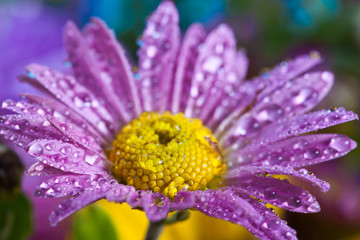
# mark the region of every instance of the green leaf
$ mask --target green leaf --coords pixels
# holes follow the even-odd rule
[[[5,200],[4,198],[0,203],[0,239],[5,240],[20,240],[24,239],[28,237],[32,230],[32,211],[31,204],[27,198],[23,193],[19,192],[10,197]]]
[[[114,227],[108,215],[98,207],[90,205],[84,209],[76,213],[74,221],[73,235],[75,240],[95,240],[99,239],[106,240],[117,240],[118,238]]]

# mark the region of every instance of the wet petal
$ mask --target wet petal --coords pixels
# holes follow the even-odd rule
[[[194,191],[186,191],[182,192],[178,192],[171,203],[171,211],[180,211],[194,208],[196,201],[196,197],[197,193]]]
[[[131,119],[130,113],[123,108],[124,106],[120,104],[117,104],[118,100],[113,91],[111,84],[108,83],[111,82],[110,77],[106,71],[104,71],[105,66],[102,63],[100,54],[93,47],[91,42],[87,42],[85,38],[73,22],[68,22],[65,27],[64,33],[65,45],[67,49],[69,59],[76,78],[77,82],[87,87],[91,94],[96,96],[99,102],[104,102],[105,105],[109,105],[112,110],[110,113],[112,114],[115,120],[125,122]],[[90,40],[94,40],[93,36]]]
[[[206,34],[204,28],[199,24],[192,24],[188,29],[185,35],[181,49],[179,55],[176,69],[174,86],[171,110],[174,113],[183,112],[185,109],[187,100],[189,96],[190,92],[191,83],[195,65],[199,52],[199,45],[204,41]]]
[[[47,179],[40,184],[35,191],[34,195],[38,197],[56,198],[61,197],[73,196],[79,193],[84,191],[86,188],[90,187],[91,180],[91,176],[89,175],[61,174],[63,175],[58,175]]]
[[[210,216],[218,218],[238,224],[243,226],[260,239],[288,239],[285,235],[289,232],[294,233],[296,232],[287,226],[287,225],[268,210],[265,206],[262,208],[256,203],[250,200],[250,196],[245,196],[245,199],[238,196],[231,188],[224,191],[218,190],[217,191],[209,190],[199,193],[199,198],[197,206],[196,204],[196,209]],[[294,234],[294,237],[289,239],[297,239]],[[268,215],[266,211],[269,211]]]
[[[309,213],[316,212],[320,212],[320,207],[318,203],[315,198],[308,192],[299,187],[292,184],[286,179],[282,180],[270,177],[258,176],[248,176],[250,177],[238,178],[230,183],[236,185],[231,188],[235,189],[239,188],[242,191],[252,196],[260,199],[266,202],[284,209],[296,212]]]
[[[57,101],[56,100],[40,96],[29,94],[23,94],[22,96],[29,100],[30,104],[26,104],[21,110],[15,112],[22,113],[28,113],[42,115],[46,116],[47,118],[51,117],[55,117],[63,122],[74,124],[77,128],[77,129],[85,134],[90,136],[94,136],[98,143],[104,142],[105,140],[100,134],[97,129],[92,126],[92,125],[79,115],[71,109]]]
[[[291,116],[294,114],[300,114],[310,110],[321,101],[331,88],[333,81],[333,75],[328,72],[317,72],[315,73],[305,74],[305,75],[292,81],[290,81],[280,88],[273,91],[261,101],[256,102],[252,109],[247,113],[240,117],[238,121],[228,132],[222,139],[223,146],[227,147],[236,143],[243,146],[245,140],[256,134],[266,126],[283,118]],[[230,140],[238,138],[238,141],[234,142]]]
[[[110,106],[101,101],[97,96],[93,95],[90,91],[71,76],[67,76],[43,66],[35,64],[30,64],[27,68],[35,77],[35,79],[45,87],[60,101],[80,115],[89,122],[102,133],[103,136],[107,137],[111,137],[115,129],[119,128],[119,123],[113,115]]]
[[[141,111],[142,111],[133,73],[131,69],[131,66],[125,55],[125,51],[116,38],[115,34],[110,30],[107,27],[103,21],[97,18],[92,18],[90,23],[84,28],[83,33],[87,44],[90,50],[94,52],[95,59],[94,59],[99,67],[100,80],[105,93],[109,100],[120,111],[125,121],[129,121],[135,116],[140,115]]]
[[[275,142],[284,139],[288,137],[316,131],[322,129],[335,125],[354,120],[358,118],[357,114],[350,111],[347,111],[343,108],[336,108],[334,109],[326,110],[322,110],[306,114],[300,115],[290,118],[286,118],[265,127],[263,131],[253,140],[249,147],[249,148],[271,142]]]
[[[104,178],[103,181],[99,181],[94,187],[89,188],[85,191],[70,199],[66,199],[62,201],[60,205],[54,209],[49,218],[51,224],[54,226],[60,221],[75,212],[83,208],[92,203],[105,197],[107,191],[111,190],[111,185]]]
[[[195,65],[190,91],[190,95],[188,99],[185,111],[185,115],[188,117],[195,117],[204,119],[205,113],[203,117],[200,113],[205,105],[207,109],[211,110],[222,94],[222,89],[226,87],[233,89],[234,82],[236,84],[236,74],[229,70],[233,70],[231,67],[236,58],[236,41],[232,31],[227,25],[221,25],[211,32],[204,42],[199,52],[199,55]],[[233,78],[227,76],[231,74],[235,75]]]
[[[169,104],[175,64],[180,42],[179,18],[177,10],[173,2],[169,1],[163,1],[149,18],[141,40],[140,41],[140,48],[138,52],[139,60],[139,69],[140,79],[138,88],[140,89],[142,97],[142,103],[145,111],[156,111],[163,112],[167,108]]]
[[[143,204],[144,210],[148,219],[151,221],[158,221],[162,220],[166,218],[169,212],[170,206],[170,200],[162,194],[158,193],[147,193],[142,195],[143,200]]]
[[[98,144],[93,137],[83,133],[77,129],[74,125],[65,123],[61,121],[54,117],[50,117],[48,118],[47,118],[52,125],[60,132],[66,137],[71,140],[83,147],[88,149],[89,151],[93,151],[104,158],[105,158],[105,156],[101,147],[102,146]]]
[[[147,216],[150,221],[159,221],[166,218],[168,214],[170,207],[170,200],[161,193],[155,193],[142,190],[137,191],[131,191],[127,193],[127,197],[126,201],[131,207],[136,208],[143,209]]]
[[[33,164],[29,167],[29,169],[24,173],[30,176],[44,176],[61,174],[65,173],[63,171],[53,167],[51,167],[48,165],[41,162],[37,162]]]
[[[105,170],[106,165],[102,155],[99,155],[93,152],[78,146],[74,145],[74,144],[56,140],[50,140],[40,139],[32,142],[28,145],[27,151],[30,155],[36,158],[43,163],[66,172],[85,174],[100,174],[106,176],[108,175]]]
[[[313,135],[308,135],[289,138],[274,143],[261,145],[257,147],[253,147],[250,149],[244,148],[229,155],[229,159],[234,159],[234,167],[241,157],[243,163],[259,163],[262,165],[266,165],[271,166],[276,165],[298,167],[303,167],[319,163],[338,158],[346,154],[357,146],[356,142],[344,135],[336,134],[317,134]]]
[[[218,135],[222,135],[221,133],[230,126],[238,122],[239,117],[246,106],[252,103],[255,98],[255,94],[258,101],[262,100],[276,89],[284,85],[288,81],[296,77],[321,62],[320,55],[316,52],[312,52],[312,53],[300,56],[292,60],[282,62],[269,72],[264,73],[260,76],[248,82],[245,82],[247,85],[244,90],[239,91],[235,91],[234,95],[228,97],[222,100],[221,104],[216,109],[214,115],[217,115],[216,119],[210,119],[208,125],[215,129],[221,124],[218,130]],[[221,122],[225,117],[226,117],[225,121]],[[244,98],[244,91],[246,96]]]
[[[275,89],[262,99],[257,101],[254,107],[254,110],[259,110],[253,115],[261,115],[257,117],[259,121],[263,120],[262,117],[266,117],[266,114],[262,114],[261,109],[262,109],[270,104],[274,104],[278,105],[280,109],[284,110],[284,116],[288,116],[293,113],[299,114],[306,112],[310,110],[316,105],[327,95],[333,84],[334,80],[334,76],[331,72],[326,71],[322,72],[318,72],[308,73],[291,81],[289,81],[283,86]]]
[[[274,91],[278,86],[282,86],[286,82],[296,77],[320,63],[322,59],[318,52],[314,51],[311,53],[299,56],[292,60],[282,62],[270,71],[264,73],[260,76],[252,80],[257,84],[255,84],[257,91],[262,90],[257,99],[260,100],[267,96],[269,93]]]
[[[246,176],[262,175],[284,175],[293,176],[305,181],[312,183],[314,186],[318,186],[324,193],[330,189],[330,184],[318,178],[312,173],[306,169],[302,169],[296,170],[290,166],[286,167],[276,166],[278,165],[272,166],[258,166],[255,165],[251,166],[240,166],[229,170],[223,178],[229,179],[230,183],[233,178],[235,182],[237,178],[242,178]]]
[[[195,208],[209,216],[218,218],[238,224],[246,227],[253,224],[261,224],[262,218],[246,201],[239,197],[230,189],[224,190],[214,190],[198,191],[197,202]]]
[[[47,119],[41,116],[31,115],[4,115],[0,117],[0,134],[5,140],[9,141],[18,146],[22,148],[27,148],[28,144],[35,140],[40,139],[55,139],[68,140],[53,127]]]
[[[134,192],[137,192],[133,186],[120,184],[115,180],[115,182],[112,182],[113,186],[106,194],[106,199],[109,201],[120,203],[126,202],[128,197],[133,195]]]
[[[288,240],[295,240],[297,239],[295,230],[288,226],[286,222],[282,220],[277,216],[275,214],[272,210],[266,207],[266,205],[252,198],[247,194],[237,190],[235,191],[238,195],[246,201],[262,216],[264,220],[259,229],[253,229],[259,234],[257,235],[254,233],[255,236],[259,236],[260,239],[267,239],[271,240],[275,239]],[[252,232],[254,231],[249,230]]]

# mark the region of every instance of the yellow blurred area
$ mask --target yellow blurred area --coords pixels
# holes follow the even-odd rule
[[[191,211],[190,218],[184,221],[165,226],[163,233],[159,239],[162,240],[180,240],[184,239],[189,240],[202,240],[200,239],[213,240],[217,239],[228,240],[236,239],[249,240],[256,239],[244,228],[238,225],[221,220],[206,216],[206,215],[196,211]],[[106,212],[112,220],[120,240],[144,240],[148,225],[148,221],[144,212],[139,210],[132,210],[128,204],[119,204],[108,202],[106,200],[102,200],[94,204]]]

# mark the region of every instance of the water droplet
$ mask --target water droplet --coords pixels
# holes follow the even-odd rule
[[[310,148],[304,153],[304,157],[308,159],[312,159],[316,158],[320,156],[320,151],[316,148]]]
[[[108,84],[112,82],[112,79],[110,75],[106,72],[101,72],[100,74],[100,78],[106,83]]]
[[[266,188],[264,191],[264,196],[266,199],[267,200],[271,200],[275,199],[277,194],[276,193],[276,192],[273,188],[269,187],[271,188]]]
[[[316,202],[312,203],[312,204],[308,206],[307,210],[310,212],[319,212],[321,209],[319,204],[317,203],[319,202]]]
[[[287,200],[289,206],[291,206],[295,208],[297,208],[301,206],[301,199],[299,197],[295,196],[291,196],[288,201]]]
[[[49,143],[45,145],[45,149],[49,151],[51,151],[53,148],[53,144]]]
[[[32,145],[31,145],[28,151],[28,153],[34,156],[38,156],[42,154],[43,152],[43,148],[40,144],[36,143]]]
[[[63,154],[67,155],[70,154],[72,149],[70,148],[72,147],[66,146],[62,147],[60,150]]]
[[[301,104],[303,103],[312,97],[313,91],[311,88],[305,88],[301,89],[297,94],[296,93],[292,100],[294,104]]]
[[[330,147],[335,150],[339,152],[345,152],[350,150],[351,149],[351,145],[349,140],[346,137],[342,136],[337,136],[339,137],[334,137],[330,142],[329,148]]]
[[[153,45],[151,45],[147,47],[146,52],[148,56],[148,57],[152,58],[153,57],[157,54],[157,50],[155,46]]]
[[[269,228],[275,230],[279,228],[280,226],[280,219],[276,218],[272,218],[272,219],[267,220],[267,222],[266,222]]]
[[[308,142],[305,140],[300,140],[294,144],[293,147],[295,149],[306,149],[308,145]]]
[[[283,112],[282,108],[279,105],[274,104],[268,105],[255,112],[257,120],[262,122],[266,121],[270,121],[271,122],[275,121],[283,116]]]
[[[91,165],[92,165],[96,164],[99,160],[98,156],[94,155],[86,155],[85,158],[85,162],[86,162]]]
[[[217,56],[210,56],[204,61],[203,66],[204,71],[206,71],[210,73],[214,73],[218,71],[223,62],[221,58]]]

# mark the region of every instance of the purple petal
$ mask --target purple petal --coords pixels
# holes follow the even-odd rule
[[[282,86],[286,82],[293,78],[294,78],[305,72],[321,62],[321,58],[318,52],[314,51],[309,54],[299,56],[292,60],[288,61],[283,61],[277,66],[269,72],[265,73],[251,81],[255,81],[256,90],[262,90],[257,99],[262,99],[279,86]]]
[[[216,130],[216,136],[222,135],[225,131],[227,129],[231,126],[235,124],[237,120],[243,113],[247,111],[249,106],[254,100],[256,96],[256,89],[253,82],[246,81],[234,93],[234,94],[223,99],[219,104],[214,110],[213,113],[206,122],[206,125],[210,127],[214,130]]]
[[[198,199],[195,208],[200,211],[209,216],[219,218],[228,221],[230,221],[243,226],[246,227],[254,223],[255,224],[261,224],[262,218],[246,201],[236,195],[233,191],[229,189],[223,190],[209,190],[204,191],[197,191],[197,195]]]
[[[137,192],[133,186],[128,185],[118,184],[117,181],[113,183],[114,185],[111,190],[109,190],[106,194],[106,199],[109,201],[117,202],[118,203],[122,203],[126,201],[129,196],[133,196],[131,195],[135,192]]]
[[[102,155],[98,155],[92,151],[87,150],[81,147],[78,147],[73,144],[64,142],[63,141],[39,139],[34,141],[29,144],[27,151],[30,155],[36,158],[43,163],[66,172],[85,174],[100,174],[106,176],[108,175],[105,170],[105,161]]]
[[[256,176],[248,176],[250,177],[238,178],[230,183],[233,184],[232,189],[238,188],[247,194],[265,201],[266,202],[279,207],[285,209],[292,211],[305,213],[320,212],[320,206],[316,200],[309,192],[304,190],[300,187],[295,186],[285,179],[281,180],[272,177]]]
[[[182,192],[178,192],[171,203],[171,211],[180,211],[194,208],[196,201],[196,197],[197,193],[194,191],[186,191]]]
[[[163,219],[165,219],[168,214],[170,208],[170,204],[169,199],[162,194],[160,193],[154,193],[141,190],[139,191],[133,191],[127,194],[128,195],[126,200],[129,205],[134,208],[139,208],[144,210],[147,216],[150,221],[159,221]]]
[[[107,28],[106,24],[101,20],[97,18],[91,18],[91,24],[87,25],[83,31],[84,37],[86,38],[89,50],[93,51],[96,58],[95,62],[99,65],[100,73],[100,80],[103,88],[107,96],[111,102],[116,108],[120,109],[123,116],[126,121],[130,121],[133,117],[141,114],[141,105],[132,71],[131,70],[131,66],[125,55],[125,51],[116,38],[115,34]]]
[[[91,176],[89,175],[61,174],[63,175],[58,175],[47,179],[40,184],[35,191],[34,195],[38,197],[55,198],[73,196],[83,191],[90,186],[91,180]]]
[[[284,175],[293,176],[305,181],[312,183],[314,186],[318,186],[324,193],[330,189],[330,184],[318,178],[312,173],[305,169],[296,170],[289,166],[287,167],[283,167],[275,165],[276,166],[240,166],[229,170],[224,177],[226,179],[231,182],[232,180],[236,181],[236,179],[241,178],[248,176],[261,175],[261,174],[268,175],[268,174],[273,175]]]
[[[259,134],[252,142],[249,147],[250,148],[256,146],[260,144],[264,144],[281,140],[291,136],[294,136],[327,128],[331,126],[350,121],[358,119],[358,115],[350,111],[347,111],[343,108],[338,108],[334,110],[323,110],[293,117],[289,119],[287,118],[269,125],[266,127]]]
[[[185,35],[181,49],[179,54],[175,76],[173,95],[171,110],[173,113],[184,112],[186,105],[187,100],[189,97],[192,78],[195,65],[199,52],[199,45],[204,41],[206,34],[204,28],[199,24],[192,24],[188,29]]]
[[[84,86],[88,86],[89,91],[94,95],[96,95],[98,100],[109,106],[112,110],[110,113],[114,115],[114,120],[125,122],[129,121],[132,117],[127,109],[123,109],[123,105],[117,103],[119,100],[114,93],[112,87],[109,83],[111,80],[107,72],[103,71],[106,67],[100,60],[101,58],[93,47],[89,47],[92,43],[88,43],[84,37],[73,22],[68,22],[65,27],[64,34],[66,49],[67,47],[68,56],[72,64],[72,68],[77,81]],[[90,40],[94,40],[93,36]]]
[[[51,214],[49,218],[51,225],[55,226],[57,223],[73,213],[83,208],[92,203],[105,197],[106,193],[111,188],[107,187],[100,187],[100,183],[98,185],[92,188],[88,188],[84,193],[80,193],[80,194],[70,199],[66,199],[62,201],[60,205],[56,208],[54,210]]]
[[[150,221],[158,221],[162,220],[166,218],[169,212],[170,206],[170,200],[162,194],[160,193],[156,193],[148,192],[150,193],[142,194],[143,202],[143,207],[147,217]]]
[[[328,92],[333,82],[333,75],[328,72],[317,72],[315,73],[307,74],[302,77],[289,82],[282,87],[275,90],[266,97],[260,102],[258,101],[250,111],[239,118],[238,122],[233,127],[228,130],[228,132],[221,140],[223,146],[227,147],[236,143],[240,145],[244,145],[244,141],[253,136],[266,126],[283,118],[291,116],[294,114],[300,114],[309,110],[319,103]],[[233,142],[232,140],[238,138],[238,141]]]
[[[222,132],[230,126],[237,122],[237,120],[242,113],[245,106],[251,104],[254,99],[256,93],[257,100],[262,100],[280,86],[282,86],[291,79],[296,77],[316,65],[321,61],[320,55],[316,52],[313,52],[309,54],[300,56],[291,61],[283,62],[270,71],[248,82],[244,83],[248,85],[241,91],[235,91],[233,95],[224,99],[217,107],[214,113],[214,119],[209,119],[207,126],[211,126],[214,130],[218,128],[218,132]],[[247,121],[247,122],[252,129],[251,122]],[[221,121],[226,117],[225,122]],[[244,98],[244,91],[246,96]],[[220,122],[222,126],[219,126]]]
[[[284,85],[270,93],[262,99],[257,101],[254,107],[255,115],[258,121],[272,120],[272,112],[262,112],[267,110],[267,106],[275,105],[284,112],[280,116],[288,116],[293,113],[298,114],[306,112],[310,110],[322,100],[329,92],[334,82],[334,76],[331,72],[326,71],[320,72],[308,73],[291,81],[289,81]]]
[[[191,117],[205,117],[200,114],[203,108],[203,106],[211,110],[218,99],[221,96],[223,88],[233,88],[233,84],[237,81],[229,81],[236,78],[236,74],[233,71],[232,66],[235,61],[236,55],[236,41],[232,31],[227,25],[221,25],[211,32],[204,42],[201,49],[199,50],[199,54],[194,71],[190,91],[190,95],[188,99],[185,111],[186,116]],[[231,78],[228,76],[235,75]],[[208,101],[208,98],[213,100]]]
[[[90,91],[71,76],[67,76],[43,66],[34,64],[32,64],[26,68],[32,73],[37,81],[38,81],[52,93],[55,97],[80,115],[89,122],[104,135],[102,136],[111,137],[114,131],[119,128],[119,123],[113,115],[112,117],[112,112],[113,112],[109,106],[99,100],[98,96],[93,95]]]
[[[163,1],[149,18],[141,40],[140,48],[138,52],[139,60],[139,65],[140,83],[139,87],[142,97],[142,102],[145,111],[156,111],[163,112],[168,106],[170,98],[171,83],[173,78],[174,68],[176,62],[178,49],[180,44],[180,32],[178,24],[179,18],[177,10],[173,2],[169,1]]]
[[[200,119],[212,119],[212,112],[216,111],[218,105],[224,101],[228,97],[234,96],[239,87],[242,82],[247,71],[248,63],[246,56],[244,52],[236,52],[231,50],[224,54],[224,66],[223,71],[219,74],[219,78],[215,79],[214,85],[212,88],[205,105],[201,110]]]
[[[23,148],[27,147],[29,143],[30,143],[37,139],[59,139],[66,140],[66,138],[55,129],[50,123],[47,119],[41,116],[31,115],[4,115],[0,117],[0,134],[4,139],[13,143],[13,144]]]
[[[246,148],[239,151],[234,152],[229,155],[229,159],[234,159],[234,167],[238,161],[240,157],[244,163],[248,162],[271,166],[276,165],[298,167],[303,167],[323,162],[344,156],[346,154],[357,146],[356,142],[344,135],[336,134],[317,134],[313,135],[308,135],[289,138],[269,144],[260,145],[260,146],[249,149]]]
[[[44,111],[47,117],[55,117],[64,122],[71,123],[77,126],[77,130],[78,130],[89,136],[94,136],[99,144],[105,142],[105,139],[100,135],[99,130],[95,128],[90,124],[86,120],[76,113],[71,109],[57,101],[52,99],[34,95],[28,94],[23,94],[24,97],[29,100],[32,104],[36,106],[36,112],[41,115]]]
[[[199,192],[199,198],[197,206],[196,204],[196,209],[210,216],[218,218],[238,224],[243,226],[251,232],[257,237],[261,239],[289,239],[285,237],[288,232],[294,233],[294,231],[278,218],[274,215],[271,219],[265,212],[267,210],[261,208],[254,203],[248,200],[245,200],[237,195],[230,189],[222,191],[222,190],[213,191],[215,190],[210,190]],[[289,238],[291,239],[297,239],[296,238]]]
[[[37,162],[33,164],[29,167],[29,169],[24,173],[30,176],[42,176],[55,175],[59,175],[64,173],[64,172],[56,168],[50,166],[41,162]]]
[[[282,220],[277,216],[275,214],[271,209],[267,208],[265,204],[254,199],[245,193],[235,190],[238,195],[246,201],[263,217],[264,221],[261,225],[260,229],[256,229],[261,235],[260,239],[267,239],[271,240],[276,239],[291,240],[295,240],[297,239],[295,230],[288,226],[286,222]]]
[[[78,130],[75,126],[71,124],[67,124],[61,121],[54,117],[51,117],[47,118],[52,125],[60,132],[66,137],[71,140],[83,147],[98,154],[103,156],[103,158],[106,158],[100,145],[94,140],[96,139],[91,136],[87,135]]]

